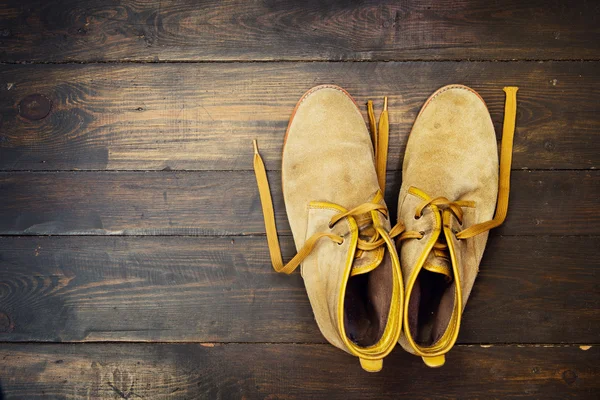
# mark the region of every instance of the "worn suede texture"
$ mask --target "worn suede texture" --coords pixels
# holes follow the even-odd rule
[[[392,270],[390,257],[398,257],[395,248],[364,252],[360,258],[354,259],[355,241],[359,237],[362,218],[345,218],[330,228],[328,223],[340,210],[317,202],[333,203],[348,210],[370,201],[384,203],[380,196],[370,135],[358,107],[347,93],[338,87],[326,85],[314,88],[302,97],[295,110],[289,124],[283,153],[282,184],[287,214],[297,249],[301,249],[307,239],[315,233],[328,232],[344,237],[344,241],[341,245],[323,238],[302,264],[301,271],[309,299],[319,328],[329,342],[342,350],[349,351],[341,336],[344,328],[347,337],[360,346],[367,346],[378,340],[386,326],[390,304],[400,300],[392,298]],[[351,261],[351,268],[367,266],[373,262],[379,265],[375,270],[352,278],[348,266]],[[387,231],[390,227],[389,219],[377,217]],[[343,313],[344,327],[340,326],[340,309]],[[358,223],[352,229],[350,221]],[[367,299],[360,298],[366,293]]]
[[[412,274],[420,274],[418,279],[426,279],[431,273],[422,269],[417,271],[417,262],[436,227],[436,220],[431,207],[426,207],[419,219],[415,219],[415,210],[424,200],[408,191],[414,186],[432,198],[443,196],[451,201],[466,200],[475,202],[475,208],[465,207],[462,226],[454,217],[452,221],[453,230],[457,232],[475,224],[492,219],[496,204],[498,188],[498,171],[499,165],[496,138],[492,121],[484,101],[473,90],[461,85],[452,85],[440,89],[430,97],[418,115],[408,140],[403,166],[402,183],[398,203],[398,220],[404,223],[408,231],[416,231],[424,233],[422,240],[410,239],[402,243],[400,254],[404,281],[407,282]],[[412,335],[417,342],[429,338],[427,346],[434,344],[446,332],[455,301],[454,282],[448,284],[443,293],[438,293],[440,300],[430,325],[422,326],[417,315],[420,303],[427,300],[424,296],[432,296],[432,293],[423,293],[417,281],[411,294],[408,298],[408,320]],[[463,295],[463,309],[466,304],[475,280],[488,236],[487,232],[469,239],[457,240],[453,234],[445,239],[455,244],[457,264]],[[409,352],[414,352],[402,333],[399,343]],[[444,261],[430,254],[426,261],[443,265]]]
[[[374,157],[370,136],[361,113],[354,102],[343,91],[331,86],[320,86],[307,93],[298,105],[288,127],[283,153],[282,170],[283,193],[288,217],[297,248],[300,248],[306,238],[308,204],[312,201],[326,201],[351,209],[369,200],[379,188],[374,165]]]

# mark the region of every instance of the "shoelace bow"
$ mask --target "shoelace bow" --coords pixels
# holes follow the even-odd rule
[[[264,163],[259,153],[257,143],[254,139],[254,169],[259,192],[271,262],[275,271],[290,274],[301,264],[304,259],[310,255],[320,239],[327,237],[334,242],[341,245],[344,241],[344,237],[328,232],[320,232],[312,235],[298,252],[288,263],[284,264],[280,248],[268,180]],[[374,250],[387,244],[375,227],[375,222],[371,216],[371,211],[376,211],[388,218],[388,211],[385,205],[371,202],[366,202],[348,211],[339,213],[333,216],[329,223],[329,229],[333,228],[337,222],[348,217],[355,217],[362,227],[361,234],[368,239],[359,237],[355,257],[360,257],[364,251]],[[370,130],[375,156],[375,163],[378,180],[382,193],[385,191],[385,178],[389,137],[389,120],[387,106],[387,97],[384,97],[384,107],[379,119],[379,127],[375,123],[375,118],[372,101],[368,100],[368,110]],[[388,236],[392,238],[400,236],[399,241],[414,236],[414,234],[402,235],[405,227],[399,222],[388,232]]]
[[[512,159],[512,153],[515,129],[516,111],[516,99],[517,87],[505,87],[506,98],[500,160],[499,185],[497,205],[495,215],[492,220],[480,223],[455,233],[457,239],[468,239],[497,227],[503,223],[507,215],[510,187],[510,178]],[[444,197],[439,197],[424,201],[415,209],[415,219],[420,218],[425,208],[432,205],[437,207],[446,228],[451,228],[443,217],[444,213],[451,213],[462,226],[463,220],[463,207],[475,207],[475,203],[471,201],[451,201]],[[434,246],[434,255],[449,260],[448,247],[444,235],[440,235]],[[421,240],[424,236],[424,232],[405,232],[419,237],[414,237]],[[447,276],[452,279],[451,275]]]

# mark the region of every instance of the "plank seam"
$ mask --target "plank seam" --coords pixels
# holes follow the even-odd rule
[[[229,64],[278,63],[442,63],[446,62],[467,63],[495,63],[499,62],[512,63],[517,63],[521,62],[528,63],[557,62],[599,62],[600,58],[564,59],[555,59],[549,58],[531,59],[527,58],[519,59],[462,59],[458,58],[428,59],[419,58],[398,60],[399,59],[349,59],[345,60],[325,59],[293,59],[238,60],[220,59],[202,60],[101,60],[79,61],[75,60],[53,61],[11,60],[0,61],[0,65],[82,65],[105,64],[210,64],[225,63]]]
[[[0,169],[0,174],[23,173],[41,174],[48,173],[187,173],[210,172],[230,172],[235,173],[246,172],[246,173],[254,171],[251,169],[167,169],[73,169],[51,170],[38,170]],[[600,171],[597,167],[589,167],[587,168],[513,168],[510,172],[578,172],[582,171],[591,172],[596,172]],[[386,174],[395,173],[401,174],[401,170],[393,169],[386,170]],[[267,169],[267,172],[281,172],[281,169]]]
[[[266,233],[257,233],[239,234],[241,233],[212,235],[208,234],[155,234],[151,233],[137,234],[118,233],[112,234],[69,233],[35,234],[29,234],[17,233],[13,234],[7,233],[0,233],[0,238],[22,238],[47,237],[129,237],[134,238],[153,237],[174,237],[189,238],[220,238],[224,239],[247,238],[266,238]],[[571,235],[551,234],[541,235],[523,234],[517,235],[495,235],[494,237],[499,238],[508,237],[506,238],[522,237],[545,238],[600,238],[600,234],[575,234]],[[291,232],[280,232],[279,237],[292,237]],[[161,228],[154,228],[157,230],[164,230]]]
[[[31,345],[35,346],[44,345],[108,345],[123,344],[146,345],[153,345],[157,344],[164,345],[215,345],[219,346],[228,345],[286,345],[309,346],[332,346],[328,343],[324,342],[241,342],[224,342],[186,341],[116,341],[65,341],[61,342],[49,341],[0,341],[0,345]],[[456,347],[501,347],[552,348],[588,346],[594,347],[600,345],[600,343],[511,343],[489,343],[459,343],[454,346]]]

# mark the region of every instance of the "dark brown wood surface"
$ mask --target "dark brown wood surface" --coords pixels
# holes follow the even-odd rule
[[[252,139],[258,139],[268,169],[280,169],[282,139],[292,109],[302,94],[314,84],[335,83],[348,89],[360,105],[373,98],[379,110],[384,94],[390,97],[391,136],[388,165],[390,169],[400,169],[405,142],[417,113],[430,94],[443,85],[463,82],[479,91],[488,105],[499,136],[501,131],[504,101],[503,85],[519,85],[518,112],[513,165],[514,169],[575,169],[600,167],[600,141],[596,139],[600,130],[600,102],[594,101],[600,93],[600,62],[556,62],[476,63],[454,62],[418,63],[281,63],[62,65],[5,66],[0,69],[0,170],[7,170],[163,170],[252,170]],[[52,103],[47,116],[42,104],[36,115],[31,115],[32,104]]]
[[[600,389],[598,360],[600,352],[596,346],[590,348],[577,346],[457,346],[448,357],[449,361],[461,367],[429,369],[418,358],[396,350],[386,359],[383,371],[377,374],[364,373],[352,357],[328,345],[274,344],[130,344],[94,345],[55,344],[51,345],[11,344],[0,345],[0,373],[7,398],[59,398],[78,399],[101,398],[124,399],[148,398],[189,399],[202,398],[213,399],[288,398],[368,399],[493,398],[542,398],[547,399],[594,398]]]
[[[11,235],[34,234],[137,235],[233,235],[264,234],[264,223],[254,173],[250,171],[154,172],[116,172],[58,172],[32,173],[26,172],[0,173],[0,189],[11,196],[0,196],[0,234]],[[506,223],[496,231],[504,235],[600,235],[600,214],[597,210],[597,203],[600,196],[600,171],[512,171],[510,209]],[[282,235],[291,235],[282,196],[280,172],[276,171],[269,174],[278,224]],[[390,171],[388,175],[387,200],[394,217],[402,174]]]
[[[3,300],[0,306],[0,338],[7,341],[153,341],[218,342],[290,342],[325,343],[315,323],[300,275],[277,274],[271,269],[265,237],[170,237],[100,237],[38,237],[0,238]],[[465,313],[459,343],[596,343],[600,322],[597,281],[600,241],[599,237],[504,237],[492,235],[481,265],[480,272]],[[291,236],[282,241],[285,256],[289,259],[294,251]]]
[[[600,3],[592,1],[442,0],[280,1],[210,0],[8,0],[0,3],[0,399],[238,399],[532,398],[536,399],[599,398],[600,268]],[[268,170],[285,260],[295,253],[283,202],[280,181],[282,139],[291,111],[301,95],[312,86],[329,83],[345,87],[362,106],[370,98],[380,111],[383,96],[389,96],[391,128],[386,200],[394,217],[405,143],[419,109],[434,89],[457,82],[474,87],[486,101],[500,141],[505,85],[520,86],[509,211],[505,224],[492,232],[464,318],[457,346],[449,353],[446,366],[432,371],[398,347],[386,360],[381,374],[363,373],[356,359],[326,343],[318,329],[300,275],[277,275],[271,268],[252,164],[252,139],[257,139]]]
[[[243,60],[433,60],[598,59],[600,35],[598,20],[599,7],[597,2],[584,0],[536,1],[503,0],[384,1],[298,0],[271,1],[217,0],[200,2],[192,0],[113,1],[109,0],[35,0],[31,1],[9,0],[0,5],[0,61],[117,61],[130,60],[151,61],[174,60],[186,61]]]

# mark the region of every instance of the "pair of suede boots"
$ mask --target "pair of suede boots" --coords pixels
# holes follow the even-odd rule
[[[271,260],[276,272],[292,273],[301,263],[301,272],[317,323],[324,337],[333,345],[359,358],[362,368],[373,373],[382,369],[383,361],[398,341],[406,351],[421,357],[430,368],[442,366],[459,333],[462,313],[474,283],[490,230],[503,222],[507,213],[512,152],[516,112],[516,87],[507,87],[501,157],[499,163],[495,131],[489,112],[483,100],[474,90],[462,85],[445,86],[434,93],[420,111],[409,136],[404,159],[396,225],[392,227],[384,199],[389,128],[386,97],[380,119],[376,125],[372,102],[368,103],[370,133],[356,103],[346,91],[334,85],[322,85],[309,90],[296,105],[289,123],[284,141],[282,168],[282,185],[287,213],[298,254],[284,266],[279,246],[271,197],[264,165],[255,140],[254,165],[264,217]]]

